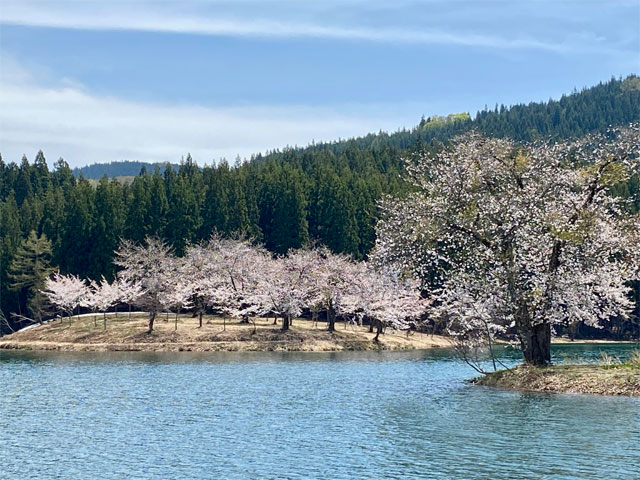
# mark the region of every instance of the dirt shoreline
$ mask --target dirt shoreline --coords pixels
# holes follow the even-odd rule
[[[178,317],[177,330],[174,315],[167,318],[163,315],[156,320],[153,333],[147,334],[147,316],[137,314],[130,320],[126,314],[121,314],[117,317],[108,316],[105,330],[102,315],[67,318],[16,332],[0,339],[0,349],[58,351],[90,351],[94,352],[111,351],[175,352],[182,351],[208,352],[270,351],[320,352],[339,351],[406,350],[445,348],[452,346],[445,337],[414,333],[407,337],[404,333],[387,331],[378,342],[372,341],[375,335],[368,332],[368,327],[336,325],[336,332],[328,332],[324,323],[315,324],[306,320],[295,320],[289,332],[282,332],[280,325],[273,325],[273,319],[256,319],[255,325],[206,316],[200,329],[197,319],[187,315]]]
[[[377,343],[373,341],[374,334],[369,332],[369,327],[337,324],[335,333],[328,333],[325,322],[316,324],[308,320],[296,319],[288,332],[282,332],[280,325],[274,325],[272,319],[258,318],[254,324],[240,324],[236,321],[210,316],[203,317],[203,327],[199,328],[198,319],[186,314],[178,317],[177,326],[173,315],[167,317],[163,314],[157,317],[153,334],[146,334],[148,317],[144,312],[134,312],[130,320],[128,313],[106,314],[106,331],[103,324],[105,319],[102,314],[95,315],[89,314],[51,321],[42,325],[34,325],[0,338],[0,349],[60,351],[143,351],[147,352],[194,351],[198,352],[279,351],[312,352],[388,350],[408,350],[440,348],[449,348],[453,345],[443,336],[414,333],[407,337],[405,333],[388,330]],[[553,343],[582,344],[632,343],[603,340],[577,340],[573,342],[563,338],[556,338]]]

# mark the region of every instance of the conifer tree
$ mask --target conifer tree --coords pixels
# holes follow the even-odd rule
[[[16,183],[14,188],[15,190],[16,201],[19,206],[21,206],[25,199],[31,198],[33,194],[33,190],[31,182],[31,167],[26,156],[23,156],[20,166]]]
[[[54,164],[54,170],[52,176],[53,183],[57,186],[62,188],[64,194],[67,195],[75,184],[76,180],[71,169],[68,164],[63,158],[59,158]]]
[[[70,192],[66,209],[66,213],[60,258],[60,268],[65,272],[76,274],[94,272],[92,253],[95,242],[92,235],[94,229],[95,207],[95,190],[87,180],[80,178]]]
[[[196,193],[189,186],[186,180],[183,176],[176,176],[174,175],[172,179],[169,194],[169,208],[167,225],[165,233],[165,237],[173,247],[178,256],[182,256],[185,250],[186,244],[194,240],[201,224],[201,220]]]
[[[51,181],[49,171],[43,151],[39,150],[34,160],[31,170],[31,183],[35,193],[41,195],[46,193],[50,189]]]
[[[125,232],[125,237],[139,243],[147,236],[149,229],[146,223],[147,213],[150,207],[150,197],[147,183],[146,176],[141,174],[134,179],[131,188],[131,196],[128,202],[129,206],[126,223]]]
[[[65,209],[65,199],[61,188],[51,188],[46,194],[42,203],[42,214],[39,231],[45,234],[52,244],[53,256],[53,264],[60,265],[59,259],[62,247],[64,222],[66,214]]]
[[[205,176],[206,188],[202,217],[201,238],[208,238],[212,233],[226,231],[229,215],[229,199],[228,188],[230,173],[227,162],[222,160],[219,165],[206,170],[206,178]]]
[[[104,276],[110,280],[114,278],[114,267],[113,262],[114,254],[123,231],[123,210],[122,199],[119,193],[119,186],[117,182],[110,182],[105,175],[99,182],[96,188],[95,199],[95,220],[92,234],[92,238],[101,240],[93,244],[91,258],[93,269],[87,275],[95,279]]]
[[[235,233],[245,234],[249,229],[249,222],[247,206],[245,196],[237,170],[234,170],[232,176],[229,192],[229,215],[223,232],[228,234]]]
[[[150,182],[149,189],[149,207],[147,213],[147,219],[148,229],[151,235],[162,235],[166,227],[169,207],[165,187],[158,168],[156,168]]]
[[[261,197],[261,213],[260,224],[263,231],[266,247],[271,251],[282,255],[292,248],[299,248],[308,243],[309,239],[306,206],[305,189],[300,172],[287,164],[274,168],[271,178],[265,183]]]
[[[18,209],[13,192],[11,192],[5,201],[0,203],[0,297],[3,301],[0,304],[0,312],[7,312],[18,310],[18,299],[15,292],[9,289],[8,267],[20,245],[21,241],[21,234]],[[2,324],[0,330],[4,329]]]
[[[41,323],[45,308],[46,300],[43,291],[46,278],[54,271],[50,266],[51,254],[51,244],[45,235],[38,236],[35,231],[31,231],[28,238],[22,242],[9,266],[8,271],[11,289],[19,293],[26,301],[27,312],[32,319]]]

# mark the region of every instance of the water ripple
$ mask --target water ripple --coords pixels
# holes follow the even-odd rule
[[[636,399],[571,395],[521,394],[471,386],[463,381],[474,373],[448,351],[432,352],[313,354],[72,354],[0,352],[0,409],[0,443],[3,447],[0,475],[2,479],[45,478],[84,479],[88,478],[335,479],[429,478],[440,479],[640,479],[640,401]],[[592,347],[580,347],[589,359],[598,357]],[[575,352],[576,347],[562,347],[557,352]],[[505,351],[505,362],[514,361],[514,356]]]

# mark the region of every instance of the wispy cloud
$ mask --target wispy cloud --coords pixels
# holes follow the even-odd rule
[[[331,140],[365,134],[382,128],[394,130],[401,125],[401,118],[389,110],[363,107],[353,114],[340,113],[329,108],[316,108],[301,106],[258,106],[227,108],[208,108],[190,105],[159,104],[135,102],[119,98],[96,95],[79,86],[43,86],[33,83],[33,75],[15,65],[11,70],[16,73],[4,78],[18,78],[21,82],[3,83],[0,89],[0,152],[6,161],[18,161],[24,153],[31,157],[41,148],[51,161],[62,155],[72,165],[127,159],[154,161],[175,161],[190,152],[199,163],[210,163],[222,157],[232,160],[238,154],[244,157],[278,147],[308,144],[312,141]],[[4,57],[3,66],[8,68],[9,62]]]
[[[270,18],[250,18],[242,16],[199,11],[195,12],[188,8],[176,10],[175,4],[161,2],[152,4],[136,3],[128,7],[117,2],[101,6],[91,3],[90,7],[80,2],[35,2],[23,1],[15,3],[7,0],[0,14],[0,21],[5,24],[74,29],[115,31],[120,30],[242,37],[275,38],[310,38],[408,44],[447,45],[501,49],[535,49],[556,52],[570,51],[576,48],[602,48],[595,37],[590,45],[583,36],[574,42],[570,39],[558,42],[524,36],[509,37],[463,30],[441,29],[425,27],[420,29],[389,25],[361,26],[355,24],[343,25],[332,23],[311,22],[292,18],[277,20]]]

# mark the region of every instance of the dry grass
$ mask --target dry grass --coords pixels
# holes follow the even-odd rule
[[[628,361],[622,363],[610,357],[603,357],[603,363],[599,365],[560,365],[541,368],[537,367],[521,366],[511,370],[505,370],[489,374],[475,380],[477,384],[511,390],[546,392],[558,392],[588,394],[640,396],[640,352],[634,352]]]
[[[198,319],[187,315],[180,316],[175,331],[173,314],[167,322],[162,314],[155,320],[154,333],[147,334],[148,317],[144,315],[133,316],[130,321],[125,313],[116,317],[108,316],[107,330],[103,330],[102,316],[98,316],[96,326],[93,317],[74,318],[70,325],[67,318],[6,336],[0,340],[0,348],[13,349],[83,351],[329,351],[352,350],[405,350],[433,348],[450,346],[446,338],[415,333],[408,337],[404,333],[388,331],[377,343],[373,341],[374,334],[368,332],[368,327],[349,326],[345,329],[343,324],[336,324],[336,331],[332,334],[326,330],[326,324],[319,323],[317,329],[311,321],[295,320],[289,332],[282,332],[280,325],[273,325],[273,319],[256,319],[256,332],[251,324],[240,324],[235,320],[227,320],[224,328],[222,318],[206,316],[203,320],[203,327],[198,329]]]

